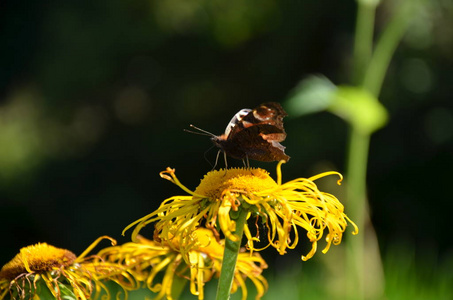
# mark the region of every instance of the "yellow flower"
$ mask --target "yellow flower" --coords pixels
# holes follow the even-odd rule
[[[106,237],[100,237],[78,257],[69,250],[54,247],[45,243],[40,243],[22,248],[18,254],[0,270],[0,300],[10,293],[12,299],[40,299],[39,295],[44,292],[39,289],[46,286],[55,299],[90,299],[93,293],[95,299],[103,289],[106,294],[105,299],[111,298],[108,290],[101,280],[106,279],[112,280],[119,284],[125,292],[138,287],[133,275],[123,266],[109,262],[98,261],[94,262],[93,257],[86,257],[86,254],[90,251],[104,238],[110,239],[112,244],[116,243],[113,239]]]
[[[179,252],[180,246],[178,238],[172,239],[172,245],[149,240],[141,236],[137,236],[137,242],[132,242],[119,246],[115,246],[103,249],[98,253],[102,260],[121,264],[134,271],[139,276],[140,280],[145,281],[148,288],[158,294],[155,299],[172,299],[173,290],[178,288],[173,285],[181,285],[185,279],[190,280],[190,291],[200,299],[204,299],[204,284],[212,278],[220,276],[224,248],[223,241],[218,242],[212,231],[204,228],[198,228],[190,235],[191,250],[187,253],[188,263],[184,259],[183,254]],[[257,289],[257,295],[256,299],[260,299],[268,287],[266,279],[261,274],[263,269],[267,268],[267,264],[257,253],[253,254],[243,252],[239,254],[232,287],[232,294],[240,287],[242,291],[242,299],[247,300],[247,290],[244,279],[249,277]],[[156,283],[156,276],[163,271],[163,278],[161,283]]]
[[[348,222],[354,227],[353,235],[358,233],[358,227],[345,215],[343,206],[334,195],[319,191],[314,181],[320,178],[330,175],[336,175],[340,176],[339,185],[342,179],[342,174],[335,172],[327,172],[308,178],[299,178],[282,184],[281,161],[277,166],[277,181],[273,180],[265,170],[252,168],[246,169],[233,169],[212,171],[205,175],[200,184],[193,192],[180,183],[175,174],[175,170],[168,168],[160,176],[178,185],[191,196],[176,196],[166,199],[156,211],[130,224],[123,232],[136,225],[131,237],[134,239],[142,228],[150,223],[155,222],[155,236],[171,245],[171,240],[176,237],[184,249],[180,252],[190,252],[190,235],[199,225],[211,229],[218,237],[217,222],[224,236],[233,241],[238,241],[240,237],[233,234],[236,225],[235,218],[239,209],[247,209],[249,219],[253,216],[261,219],[267,229],[268,246],[272,246],[277,249],[280,254],[286,254],[286,248],[292,249],[297,245],[299,238],[299,228],[305,229],[307,237],[312,244],[312,248],[310,252],[302,256],[302,260],[307,260],[313,256],[317,249],[317,242],[325,236],[326,246],[322,252],[326,254],[332,243],[336,245],[340,243]],[[244,233],[248,240],[247,247],[252,251],[262,250],[255,247],[255,242],[260,241],[259,230],[256,236],[252,236],[249,226],[245,224]],[[294,240],[289,236],[293,232]]]

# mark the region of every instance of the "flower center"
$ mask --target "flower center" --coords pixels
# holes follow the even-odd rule
[[[215,170],[210,172],[205,175],[200,184],[196,189],[194,193],[196,194],[203,195],[211,199],[220,199],[222,194],[225,190],[236,191],[240,193],[253,193],[274,187],[278,184],[270,177],[268,172],[259,168],[246,169],[242,168],[233,168],[226,170]]]
[[[76,255],[70,251],[54,247],[45,243],[37,243],[39,244],[29,246],[22,248],[18,254],[9,262],[3,266],[0,272],[0,280],[4,279],[11,280],[24,273],[42,273],[70,265],[75,261]]]

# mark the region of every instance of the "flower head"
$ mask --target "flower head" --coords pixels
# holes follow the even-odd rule
[[[204,299],[204,284],[214,277],[218,277],[220,273],[224,248],[223,241],[217,241],[212,231],[204,228],[196,228],[190,236],[191,244],[190,252],[186,253],[189,262],[184,261],[183,254],[178,251],[180,244],[177,237],[172,240],[173,245],[149,240],[141,236],[137,236],[137,242],[127,243],[123,245],[106,248],[100,251],[99,255],[103,260],[124,265],[138,274],[141,281],[145,281],[148,288],[157,294],[156,299],[171,299],[175,285],[181,284],[180,280],[189,280],[191,293],[198,296],[198,299]],[[265,261],[256,253],[252,255],[244,252],[240,254],[237,262],[232,289],[233,294],[240,287],[242,291],[242,300],[247,299],[247,290],[244,278],[250,278],[258,290],[257,299],[261,297],[267,289],[267,282],[261,274],[263,269],[268,267]],[[156,279],[159,273],[164,273],[161,283]]]
[[[130,224],[125,230],[136,226],[132,234],[133,240],[142,228],[150,223],[155,222],[155,237],[172,245],[171,239],[177,238],[184,249],[180,252],[188,252],[192,248],[190,237],[192,232],[201,225],[210,229],[219,237],[218,227],[228,240],[237,241],[241,238],[233,234],[236,225],[235,218],[239,209],[247,209],[249,219],[253,216],[262,221],[267,229],[268,246],[272,246],[277,249],[280,254],[285,254],[287,248],[293,249],[298,244],[300,228],[305,229],[307,237],[312,244],[312,249],[301,258],[306,261],[313,256],[317,249],[317,243],[325,236],[326,246],[323,253],[328,251],[332,243],[336,245],[341,242],[342,236],[349,222],[354,228],[353,234],[358,234],[358,227],[345,215],[343,206],[334,195],[319,191],[314,181],[320,178],[330,175],[337,175],[342,179],[341,174],[336,172],[326,172],[310,178],[300,178],[281,184],[281,161],[277,167],[277,181],[273,180],[267,171],[253,168],[212,171],[205,175],[200,184],[193,192],[180,183],[175,174],[175,170],[169,168],[161,173],[161,177],[170,180],[191,195],[189,196],[176,196],[166,199],[156,211]],[[256,236],[252,236],[249,226],[245,224],[244,233],[247,238],[247,246],[251,251],[262,250],[254,246],[256,241],[260,241],[259,230]],[[291,231],[294,238],[292,242]]]
[[[97,295],[103,290],[107,294],[106,299],[110,299],[109,293],[101,279],[107,279],[115,281],[122,287],[124,291],[137,288],[136,282],[133,276],[124,266],[107,262],[100,261],[94,262],[92,257],[86,257],[86,254],[101,240],[108,237],[101,237],[92,244],[83,254],[78,257],[69,250],[54,247],[45,243],[40,243],[22,248],[18,254],[0,270],[0,300],[4,298],[9,292],[13,299],[35,299],[34,296],[39,288],[46,286],[50,292],[55,298],[60,300],[66,297],[80,299],[89,299],[94,291]]]

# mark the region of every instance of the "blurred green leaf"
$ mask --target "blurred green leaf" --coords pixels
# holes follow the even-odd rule
[[[312,76],[301,81],[291,94],[286,103],[287,110],[291,112],[291,115],[296,117],[322,111],[327,110],[340,117],[365,134],[369,134],[377,130],[386,124],[388,117],[386,109],[380,103],[372,94],[365,90],[357,87],[347,86],[336,86],[330,80],[323,76]]]
[[[382,104],[369,92],[361,88],[349,86],[340,86],[336,91],[335,96],[328,109],[329,111],[345,120],[352,126],[364,134],[370,134],[384,126],[386,124],[388,117],[388,113]]]
[[[301,81],[295,88],[287,101],[286,106],[293,116],[299,116],[326,110],[329,106],[334,98],[337,88],[330,80],[323,76],[312,76]]]
[[[74,293],[72,289],[68,286],[64,284],[60,283],[59,286],[61,294],[61,298],[64,300],[76,300],[77,298]],[[46,297],[42,298],[44,299],[48,299]],[[52,297],[48,298],[49,299],[52,299],[50,298]]]

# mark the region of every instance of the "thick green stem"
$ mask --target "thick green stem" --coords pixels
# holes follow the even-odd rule
[[[354,55],[353,84],[361,85],[367,67],[372,55],[373,37],[375,14],[375,10],[376,8],[374,4],[364,3],[362,1],[358,1],[358,9],[356,23],[356,27],[354,45]]]
[[[366,1],[358,1],[358,10],[354,52],[354,83],[369,91],[378,98],[391,58],[409,23],[413,7],[411,1],[406,1],[388,25],[379,40],[372,54],[375,6]],[[365,239],[367,214],[366,185],[366,177],[369,146],[371,134],[362,133],[358,128],[351,127],[350,135],[347,170],[348,186],[348,214],[361,231],[359,235],[349,240],[346,260],[348,276],[347,280],[349,284],[348,291],[348,299],[356,300],[365,298],[365,270],[364,266],[365,260]]]
[[[236,220],[236,231],[233,233],[237,236],[239,236],[239,240],[235,242],[230,240],[227,237],[225,240],[225,246],[221,272],[218,284],[216,300],[228,300],[230,297],[231,288],[233,283],[235,269],[243,234],[244,227],[246,220],[247,214],[247,210],[240,208],[238,216]]]
[[[356,129],[352,127],[350,135],[347,172],[348,184],[348,214],[362,232],[348,241],[347,267],[348,277],[348,299],[364,299],[365,285],[364,280],[365,274],[364,265],[364,245],[365,223],[367,211],[366,210],[366,175],[368,155],[370,135],[361,133]]]
[[[361,234],[349,240],[347,254],[346,258],[347,280],[348,285],[347,294],[348,299],[355,300],[364,299],[365,288],[363,263],[364,261],[364,246],[366,191],[366,175],[370,135],[361,133],[357,128],[351,127],[350,136],[348,158],[347,174],[348,182],[348,214],[361,231]],[[373,53],[373,39],[376,5],[366,1],[358,1],[358,8],[354,46],[354,65],[353,82],[357,85],[361,86]]]

